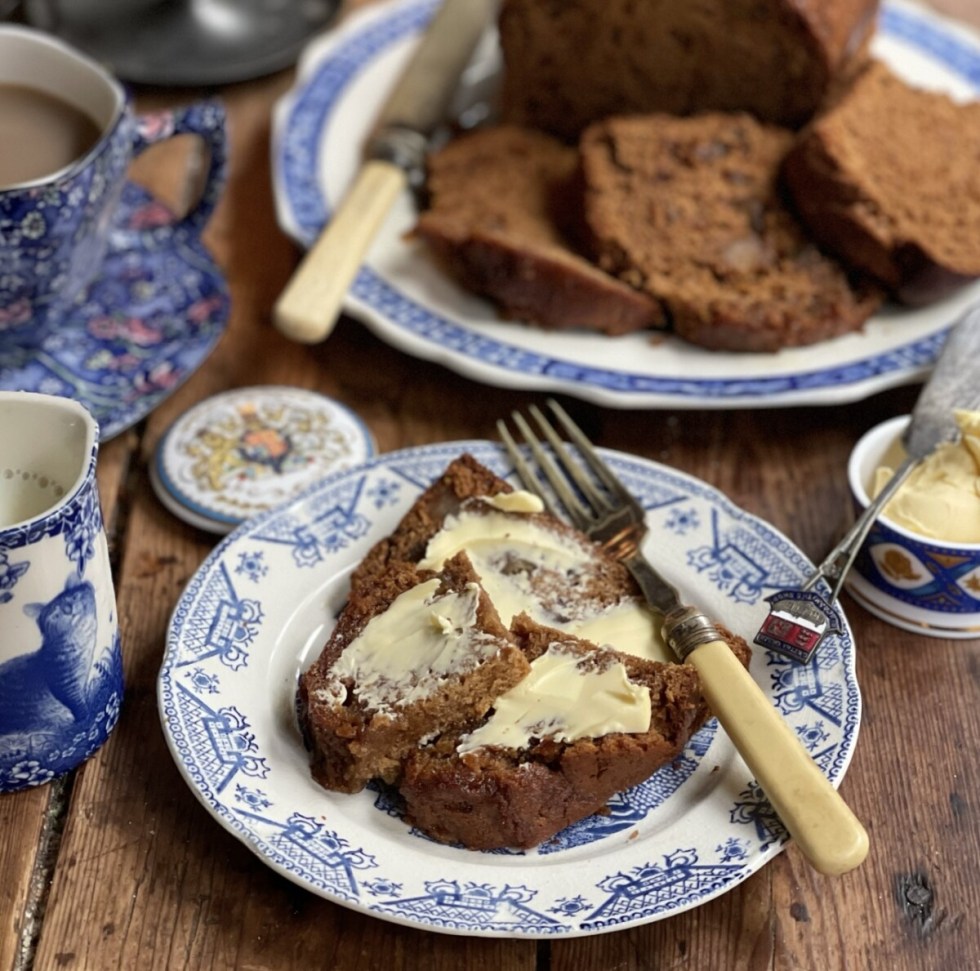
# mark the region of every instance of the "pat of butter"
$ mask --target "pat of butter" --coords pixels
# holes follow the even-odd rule
[[[915,468],[885,508],[884,515],[892,522],[920,536],[959,543],[980,543],[980,413],[959,411],[954,413],[962,435],[958,442],[941,445]],[[884,486],[903,456],[894,454],[895,449],[885,457],[881,467],[876,471],[871,493],[872,499]]]
[[[462,550],[466,550],[472,562],[482,551],[484,560],[495,551],[507,551],[523,557],[538,566],[558,571],[570,570],[586,564],[589,552],[572,538],[560,535],[543,526],[529,515],[513,515],[530,511],[518,504],[521,498],[510,504],[510,511],[503,509],[499,504],[501,497],[494,497],[493,510],[478,512],[465,508],[456,515],[446,517],[443,527],[429,541],[424,559],[419,563],[420,568],[438,570],[448,560]],[[512,496],[532,496],[528,493],[513,493]]]
[[[447,517],[443,528],[430,539],[421,568],[437,570],[454,555],[464,549],[505,626],[523,611],[534,621],[640,657],[664,661],[674,660],[659,634],[654,612],[638,598],[628,598],[605,608],[579,600],[577,591],[587,577],[595,552],[593,547],[572,535],[559,534],[526,513],[542,511],[541,499],[528,492],[515,491],[482,500],[494,508],[477,510],[465,507],[456,515]],[[563,610],[546,609],[531,580],[547,583],[563,594]]]
[[[410,704],[429,695],[448,677],[470,670],[500,649],[499,641],[476,627],[479,587],[470,583],[462,594],[438,594],[439,579],[432,579],[419,584],[398,596],[387,610],[369,620],[359,635],[352,640],[331,668],[334,684],[345,678],[353,679],[355,695],[368,707],[382,710],[393,705]]]
[[[530,513],[541,513],[544,509],[544,504],[540,497],[526,490],[515,490],[509,493],[501,493],[488,497],[483,497],[483,501],[497,509],[507,512]]]
[[[630,682],[625,666],[618,661],[601,671],[580,664],[581,656],[562,649],[560,645],[552,644],[545,653],[532,662],[530,674],[496,700],[492,716],[479,728],[461,739],[456,751],[463,754],[488,746],[494,746],[517,750],[527,747],[533,739],[553,738],[558,741],[571,742],[581,738],[594,738],[617,732],[640,733],[648,731],[651,723],[650,688]]]

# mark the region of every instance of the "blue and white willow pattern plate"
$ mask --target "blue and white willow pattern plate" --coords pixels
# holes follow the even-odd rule
[[[406,241],[403,234],[414,224],[414,210],[407,192],[385,225],[347,297],[346,307],[389,343],[417,357],[433,360],[474,380],[493,385],[562,392],[612,407],[730,408],[836,404],[860,399],[886,388],[922,379],[933,363],[947,328],[967,305],[980,297],[980,286],[971,286],[924,309],[887,307],[859,333],[775,354],[736,354],[706,351],[672,337],[636,334],[614,339],[581,333],[544,331],[499,320],[490,304],[468,294],[441,273],[420,244]],[[369,126],[436,4],[433,0],[390,0],[370,6],[312,44],[301,61],[297,85],[277,106],[274,131],[274,182],[280,225],[304,246],[312,244],[354,174]],[[888,0],[883,9],[874,52],[917,84],[941,88],[965,99],[980,94],[980,42],[975,35],[910,3]],[[495,68],[492,36],[471,75],[475,85]]]
[[[714,719],[697,734],[677,761],[612,801],[608,815],[594,816],[563,831],[555,840],[531,852],[476,852],[440,845],[411,830],[400,817],[396,798],[376,788],[353,796],[327,792],[312,781],[294,715],[295,679],[317,656],[346,595],[349,573],[370,547],[392,529],[421,491],[463,450],[516,482],[500,446],[475,441],[434,445],[384,454],[353,470],[327,478],[291,503],[246,523],[217,547],[188,585],[173,614],[157,690],[163,727],[176,763],[193,791],[213,816],[277,872],[325,898],[380,918],[449,933],[529,938],[597,933],[653,921],[700,904],[742,882],[782,849],[788,837],[731,744]],[[648,512],[652,556],[681,592],[750,640],[767,614],[766,595],[799,584],[813,567],[787,539],[700,481],[646,460],[606,451],[606,456]],[[809,667],[757,650],[751,671],[835,786],[843,776],[856,744],[861,706],[850,630],[842,617],[843,634],[831,637]]]

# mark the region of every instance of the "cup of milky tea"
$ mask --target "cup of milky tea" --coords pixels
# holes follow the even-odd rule
[[[918,466],[886,506],[866,537],[847,579],[847,589],[854,599],[875,615],[903,629],[936,637],[980,638],[980,414],[961,412],[956,414],[961,433],[959,441],[942,445]],[[873,427],[856,443],[848,463],[848,480],[855,507],[862,512],[906,454],[900,441],[911,417],[900,416]]]
[[[115,597],[95,475],[98,444],[98,424],[81,404],[69,399],[27,392],[0,392],[0,793],[42,784],[76,767],[102,745],[117,722],[123,691],[122,666]]]
[[[135,116],[124,88],[99,64],[50,35],[26,27],[0,24],[0,364],[14,351],[35,349],[66,317],[100,269],[131,159],[150,145],[179,134],[199,135],[207,145],[209,161],[205,187],[196,206],[169,229],[199,232],[209,216],[220,191],[225,165],[224,113],[217,102],[205,102],[153,116]]]

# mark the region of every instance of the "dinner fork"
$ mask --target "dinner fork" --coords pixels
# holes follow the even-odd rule
[[[814,868],[824,874],[841,875],[862,863],[869,846],[867,832],[722,637],[714,623],[698,608],[683,604],[676,590],[656,571],[643,554],[642,542],[648,530],[643,508],[600,457],[584,433],[557,402],[549,399],[548,405],[580,457],[579,462],[544,413],[534,405],[528,408],[547,444],[547,448],[520,412],[511,415],[531,457],[530,461],[503,420],[497,423],[498,432],[523,484],[542,499],[552,514],[571,522],[629,570],[652,607],[663,617],[663,637],[679,661],[691,664],[699,674],[705,698],[789,833]]]

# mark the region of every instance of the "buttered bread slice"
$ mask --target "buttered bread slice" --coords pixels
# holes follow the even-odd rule
[[[602,809],[614,794],[640,783],[679,754],[688,740],[709,715],[696,671],[687,665],[653,662],[599,647],[562,632],[541,627],[522,615],[514,621],[513,630],[531,663],[529,675],[500,697],[488,717],[470,731],[448,733],[420,748],[407,761],[401,787],[410,821],[433,838],[475,849],[528,848],[545,841],[570,824]]]
[[[642,597],[627,569],[576,529],[549,514],[535,495],[514,489],[467,453],[454,460],[413,505],[392,533],[373,547],[350,580],[354,591],[369,588],[390,571],[410,566],[437,569],[461,549],[465,551],[505,626],[523,611],[535,622],[648,659],[674,660],[659,635],[659,622]]]
[[[578,531],[545,512],[538,497],[513,487],[464,453],[420,496],[390,535],[376,544],[353,573],[349,599],[320,658],[300,679],[300,713],[316,779],[328,789],[354,793],[374,778],[399,787],[411,822],[435,839],[477,849],[534,846],[570,823],[600,809],[613,794],[642,781],[676,756],[709,714],[695,669],[672,661],[658,634],[659,624],[627,570]],[[724,633],[743,664],[750,654],[744,640]]]
[[[300,722],[312,754],[312,775],[328,789],[355,793],[375,777],[393,783],[400,777],[403,760],[428,736],[470,725],[487,712],[497,697],[519,681],[530,667],[515,639],[503,625],[464,553],[452,557],[440,571],[422,571],[404,565],[351,595],[320,657],[299,681]]]

